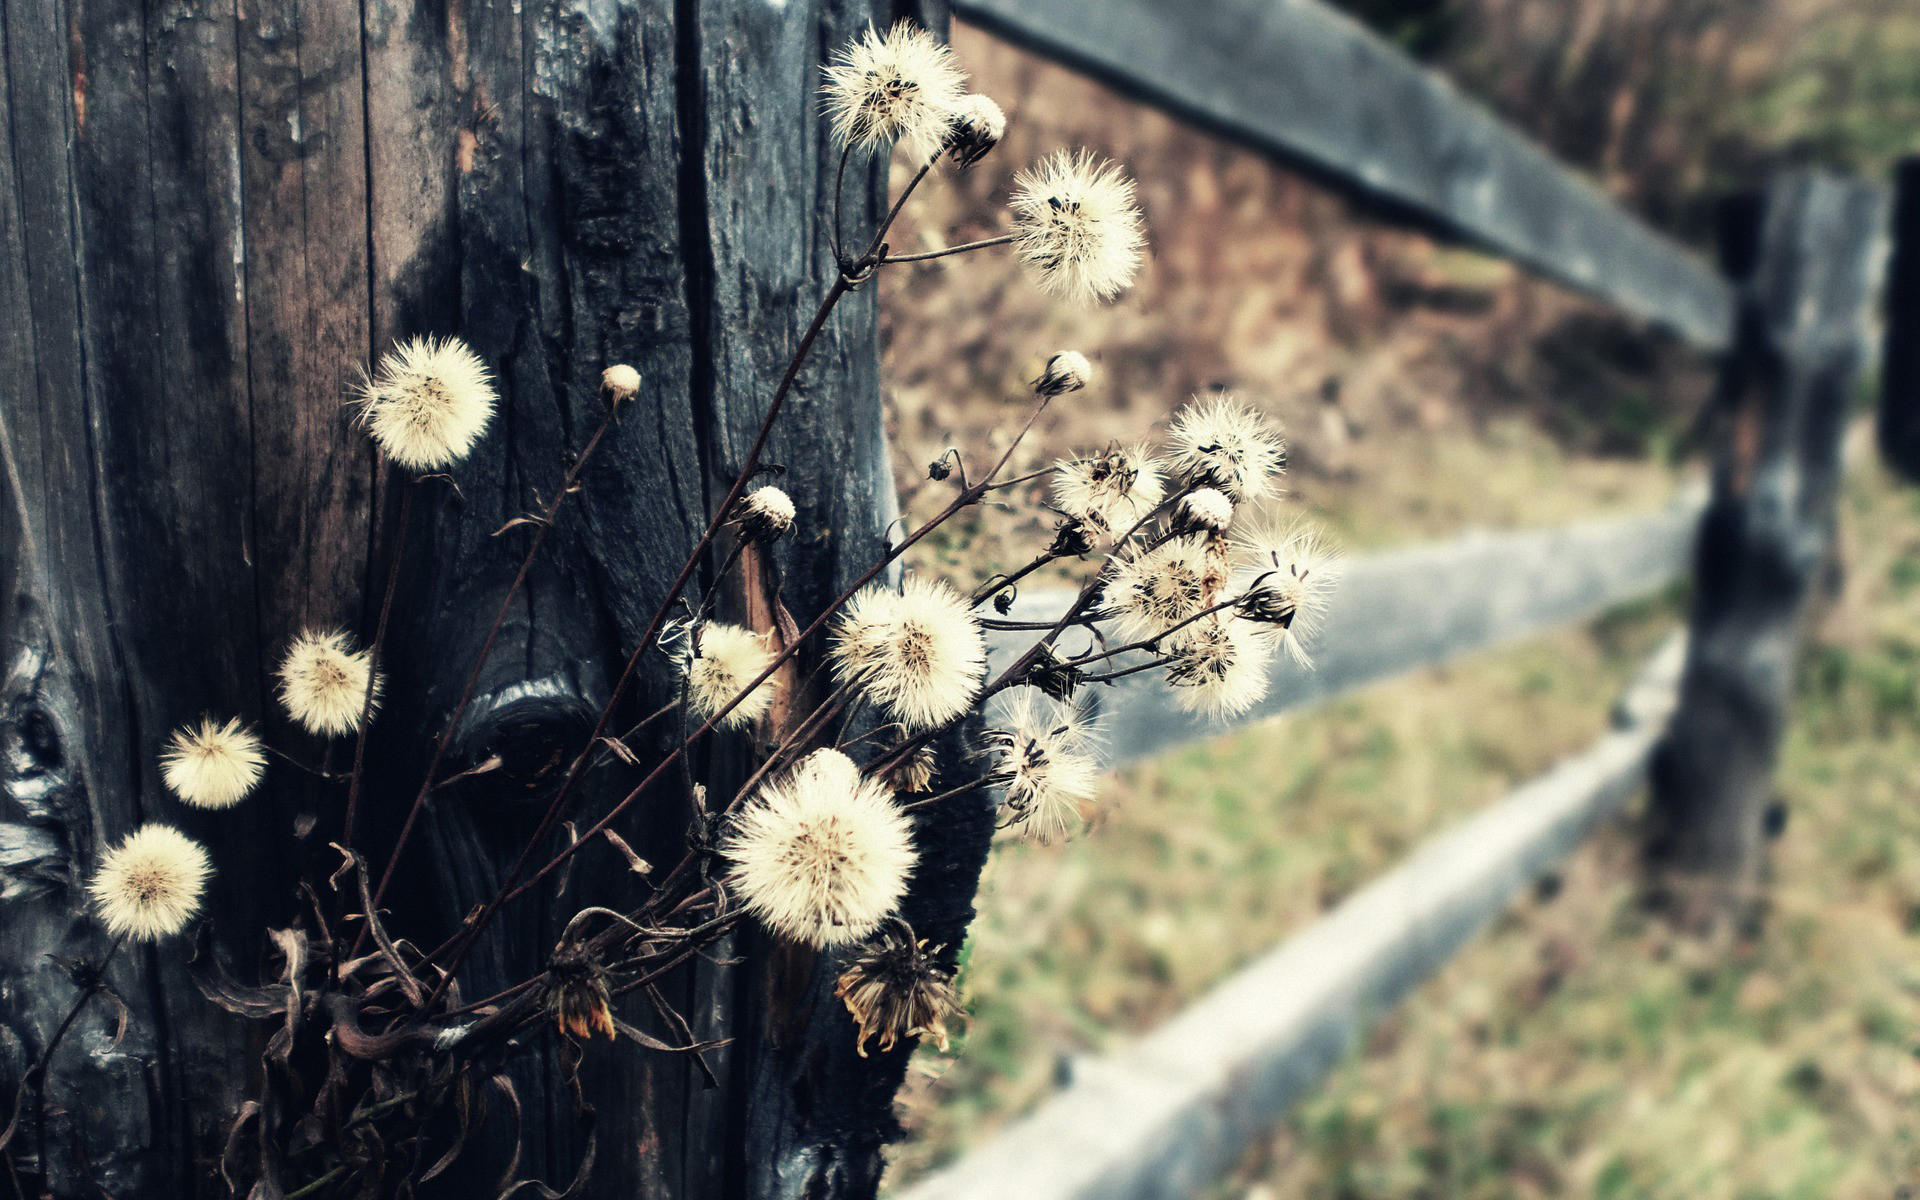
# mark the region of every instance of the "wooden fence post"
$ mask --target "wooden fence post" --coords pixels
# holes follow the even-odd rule
[[[1806,602],[1831,542],[1844,432],[1862,364],[1867,312],[1875,290],[1885,219],[1885,193],[1876,185],[1798,172],[1773,182],[1758,206],[1730,217],[1726,260],[1741,289],[1736,340],[1725,360],[1716,406],[1713,493],[1697,545],[1690,651],[1677,716],[1656,760],[1651,858],[1676,874],[1704,879],[1713,908],[1747,893],[1758,880],[1773,768],[1787,717]]]
[[[396,498],[341,404],[356,370],[398,337],[458,333],[493,364],[503,410],[454,486],[421,485],[386,661],[390,683],[370,746],[359,845],[380,863],[526,542],[524,527],[490,536],[553,489],[602,410],[595,383],[604,364],[630,362],[644,378],[542,551],[451,748],[452,770],[499,754],[504,768],[435,794],[388,901],[397,933],[431,946],[496,885],[542,808],[558,753],[578,745],[645,622],[739,465],[789,352],[830,280],[825,231],[835,156],[816,98],[825,53],[912,6],[876,0],[584,0],[417,5],[405,0],[130,7],[82,0],[0,3],[0,523],[0,1094],[8,1100],[76,993],[58,960],[97,958],[106,946],[83,889],[104,848],[148,820],[170,821],[210,846],[217,870],[207,905],[219,957],[248,979],[269,968],[268,927],[294,919],[293,878],[338,865],[339,792],[276,768],[268,791],[227,814],[186,810],[161,787],[156,754],[168,730],[207,712],[237,714],[316,762],[325,748],[294,731],[272,702],[272,669],[290,637],[307,624],[370,630],[379,534]],[[908,1049],[861,1059],[825,956],[787,955],[779,982],[761,961],[700,964],[661,981],[664,993],[711,1039],[715,1087],[685,1055],[648,1055],[629,1040],[592,1046],[583,1075],[601,1150],[586,1195],[659,1200],[872,1195]],[[91,1009],[53,1059],[49,1135],[10,1145],[22,1179],[55,1195],[226,1196],[215,1167],[244,1093],[262,1073],[261,1033],[207,1004],[189,979],[187,942],[123,952],[108,977],[133,1010],[125,1038]],[[797,534],[779,549],[788,607],[811,615],[877,554],[890,493],[882,434],[873,289],[838,308],[768,449],[801,509]],[[521,1133],[520,1174],[566,1184],[586,1142],[551,1039],[514,1065],[520,1124],[498,1103],[475,1151],[421,1194],[488,1196]],[[570,910],[632,892],[624,862],[583,853],[562,905],[525,904],[503,915],[460,974],[471,998],[541,969]],[[992,821],[929,853],[911,905],[947,919],[931,936],[956,942]],[[649,860],[679,857],[685,803],[640,804],[619,831]],[[848,172],[848,224],[870,227],[887,198],[883,157]],[[648,659],[628,715],[653,711],[676,687],[660,655]],[[637,994],[621,1015],[677,1042],[680,1036]],[[598,816],[625,786],[595,777],[576,800]],[[730,736],[709,751],[739,766],[750,748]],[[260,1196],[312,1181],[293,1173]]]
[[[1889,260],[1886,289],[1886,322],[1882,359],[1882,387],[1878,417],[1878,438],[1883,460],[1911,481],[1920,482],[1920,157],[1908,157],[1896,167],[1892,227],[1893,243]]]

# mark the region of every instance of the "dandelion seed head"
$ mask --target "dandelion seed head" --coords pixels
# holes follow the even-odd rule
[[[695,638],[695,650],[684,664],[688,706],[693,716],[703,723],[716,715],[741,692],[744,687],[771,666],[776,656],[765,636],[736,625],[714,622],[702,625]],[[778,689],[777,681],[769,677],[742,700],[720,721],[720,728],[742,728],[760,719],[771,707]]]
[[[1176,702],[1185,711],[1222,718],[1240,715],[1264,698],[1269,686],[1270,642],[1258,636],[1247,621],[1206,618],[1182,631],[1169,648],[1167,680],[1176,690]]]
[[[1176,527],[1186,531],[1222,532],[1229,526],[1234,516],[1234,505],[1225,493],[1215,488],[1199,488],[1189,493],[1181,499],[1176,515]]]
[[[358,400],[361,420],[384,455],[405,469],[418,472],[440,471],[465,458],[485,431],[497,402],[491,374],[483,361],[460,339],[424,337],[405,340],[382,358],[375,372],[362,383]]]
[[[784,490],[773,486],[763,486],[748,493],[740,502],[739,524],[743,535],[750,541],[766,543],[786,534],[795,524],[796,508],[792,499]]]
[[[1049,294],[1080,302],[1110,299],[1129,285],[1141,261],[1144,239],[1132,182],[1112,163],[1102,162],[1083,152],[1057,152],[1017,176],[1011,204],[1017,257],[1035,274],[1039,287]]]
[[[761,787],[736,816],[720,850],[735,865],[731,885],[748,910],[766,926],[787,939],[821,948],[856,941],[872,933],[897,905],[916,862],[910,822],[882,783],[862,775],[851,759],[836,750],[818,750],[783,775]]]
[[[632,399],[638,394],[642,381],[639,372],[630,365],[618,364],[607,367],[602,373],[601,390],[610,402],[616,405]]]
[[[1317,531],[1306,525],[1298,523],[1254,529],[1238,539],[1236,546],[1246,562],[1260,574],[1235,609],[1258,633],[1280,647],[1298,665],[1311,668],[1312,662],[1306,646],[1323,622],[1331,589],[1339,574],[1338,558]]]
[[[971,93],[961,97],[953,113],[946,141],[946,158],[962,168],[972,167],[998,144],[1005,134],[1006,117],[998,104],[983,94]]]
[[[903,20],[884,34],[871,27],[841,50],[826,69],[825,102],[835,139],[845,148],[867,150],[902,142],[918,164],[928,162],[942,149],[963,100],[965,79],[950,49],[925,31]]]
[[[986,657],[983,633],[966,600],[943,583],[921,576],[912,576],[898,594],[880,585],[866,590],[852,600],[836,624],[831,652],[840,679],[854,685],[891,717],[910,729],[932,729],[968,711],[978,691]]]
[[[899,1039],[921,1036],[932,1038],[943,1052],[949,1048],[948,1021],[963,1016],[953,968],[942,960],[943,947],[929,947],[925,940],[916,940],[905,922],[893,920],[862,945],[836,983],[835,996],[841,999],[858,1026],[857,1051],[864,1058],[868,1042],[876,1038],[881,1052],[891,1051]]]
[[[986,737],[996,754],[992,779],[1004,789],[1005,825],[1044,845],[1065,840],[1083,827],[1085,809],[1098,795],[1100,771],[1091,751],[1097,735],[1089,721],[1073,706],[1053,702],[1034,688],[1023,688],[1006,707],[1004,717]]]
[[[1059,463],[1052,476],[1051,489],[1053,504],[1064,514],[1110,536],[1122,536],[1157,508],[1165,494],[1158,466],[1145,446],[1129,447],[1110,447],[1102,454]]]
[[[138,941],[151,941],[180,932],[197,913],[211,868],[206,849],[177,830],[164,824],[147,824],[106,853],[88,888],[108,933]]]
[[[1084,355],[1076,351],[1063,351],[1052,356],[1040,377],[1034,381],[1033,387],[1037,394],[1045,396],[1056,396],[1083,389],[1091,381],[1092,365]]]
[[[222,809],[233,806],[251,794],[264,774],[266,759],[260,739],[236,717],[220,724],[205,716],[196,725],[175,729],[161,755],[162,782],[183,802],[199,808]]]
[[[292,718],[310,732],[328,737],[353,733],[360,725],[372,664],[369,652],[354,650],[346,632],[308,630],[295,639],[279,668],[279,700]],[[373,701],[376,709],[385,680],[374,672]]]
[[[1175,538],[1152,549],[1126,555],[1116,559],[1112,581],[1107,590],[1108,605],[1123,634],[1132,640],[1161,636],[1221,601],[1230,574],[1228,558],[1212,539]]]
[[[1275,479],[1286,467],[1286,445],[1264,416],[1229,392],[1221,392],[1183,407],[1175,417],[1168,434],[1175,452],[1174,467],[1195,483],[1216,488],[1236,503],[1263,498],[1276,492]]]

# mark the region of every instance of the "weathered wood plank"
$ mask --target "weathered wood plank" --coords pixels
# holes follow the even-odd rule
[[[1730,238],[1732,261],[1745,266],[1738,343],[1726,361],[1715,408],[1718,447],[1713,495],[1703,520],[1697,553],[1689,659],[1680,713],[1657,764],[1651,855],[1684,874],[1705,873],[1724,899],[1734,899],[1758,877],[1775,755],[1786,724],[1803,620],[1832,544],[1844,429],[1855,393],[1885,242],[1886,196],[1878,185],[1813,174],[1794,174],[1778,179],[1746,222],[1748,246]]]
[[[1230,725],[1245,725],[1287,710],[1314,705],[1359,686],[1571,623],[1646,594],[1679,577],[1689,561],[1704,494],[1692,492],[1662,511],[1639,517],[1584,522],[1560,528],[1469,534],[1455,540],[1369,556],[1345,563],[1330,599],[1326,625],[1310,642],[1315,668],[1278,663],[1269,697]],[[1111,765],[1119,765],[1222,732],[1229,724],[1180,711],[1157,672],[1146,672],[1088,692],[1104,728],[1103,745]],[[1021,597],[1013,612],[1020,619],[1045,619],[1065,609],[1068,594],[1035,592]],[[993,650],[999,662],[1031,643],[1032,635],[1003,635]],[[1062,645],[1076,650],[1073,634]]]
[[[1673,708],[1684,652],[1677,636],[1664,644],[1620,703],[1615,732],[1452,829],[1428,841],[1403,863],[1234,976],[1134,1046],[1077,1068],[1070,1086],[1031,1115],[945,1170],[895,1196],[895,1200],[973,1200],[1014,1195],[1026,1200],[1175,1200],[1205,1194],[1208,1187],[1348,1053],[1359,1034],[1444,963],[1539,876],[1575,848],[1598,822],[1619,811],[1645,777],[1649,758]]]
[[[955,15],[1104,79],[1119,88],[1249,144],[1305,165],[1334,187],[1384,202],[1430,227],[1464,238],[1670,330],[1703,349],[1720,349],[1732,338],[1733,295],[1722,279],[1685,249],[1649,228],[1445,81],[1320,0],[1228,0],[1184,5],[1152,0],[955,0]]]

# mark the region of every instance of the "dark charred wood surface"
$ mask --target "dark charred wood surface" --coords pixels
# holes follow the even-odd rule
[[[1609,197],[1404,53],[1319,0],[1215,0],[1205,3],[1170,3],[1163,0],[956,0],[955,15],[1095,75],[1126,92],[1305,168],[1324,183],[1444,235],[1461,237],[1672,331],[1704,350],[1727,346],[1733,330],[1733,292],[1711,267],[1615,205]]]
[[[1820,175],[1792,174],[1775,182],[1756,206],[1732,206],[1728,215],[1727,257],[1730,274],[1741,280],[1740,334],[1725,363],[1714,415],[1717,444],[1713,494],[1703,519],[1695,560],[1689,655],[1678,714],[1656,761],[1653,856],[1659,862],[1733,886],[1732,897],[1758,877],[1775,757],[1786,724],[1804,617],[1831,548],[1845,425],[1856,393],[1885,241],[1887,198],[1878,186]]]
[[[666,585],[740,462],[775,381],[831,273],[821,224],[833,172],[815,95],[823,55],[889,8],[847,0],[465,0],[119,4],[100,0],[0,0],[0,589],[0,648],[0,1075],[10,1091],[75,994],[48,955],[99,957],[107,943],[87,912],[82,885],[105,847],[147,820],[171,821],[210,846],[217,868],[209,905],[219,955],[243,978],[267,967],[266,928],[292,919],[294,874],[334,867],[340,789],[276,767],[267,792],[228,814],[185,810],[159,784],[156,755],[168,730],[205,712],[244,715],[289,752],[344,768],[351,745],[324,746],[291,728],[273,704],[270,671],[290,637],[310,623],[371,632],[398,495],[342,407],[360,367],[400,336],[457,333],[496,367],[505,404],[482,446],[450,479],[419,484],[358,842],[381,862],[529,534],[493,531],[549,496],[601,413],[594,386],[603,365],[630,362],[645,379],[557,524],[455,741],[451,771],[502,753],[508,768],[436,794],[389,903],[396,932],[431,945],[501,878]],[[585,1071],[600,1143],[592,1196],[853,1196],[871,1193],[905,1055],[860,1061],[830,988],[832,963],[770,954],[746,934],[747,965],[689,970],[668,989],[704,1037],[732,1037],[710,1091],[690,1060],[595,1043]],[[61,1195],[99,1184],[117,1196],[220,1195],[214,1160],[237,1101],[260,1067],[260,1035],[202,1001],[187,979],[188,941],[179,939],[119,957],[110,979],[135,1016],[117,1046],[104,1005],[85,1016],[55,1061],[52,1179]],[[800,507],[799,537],[780,552],[788,605],[804,620],[873,555],[892,503],[882,444],[872,290],[844,304],[815,351],[769,454]],[[561,904],[508,911],[461,979],[469,997],[539,969],[566,915],[587,903],[637,898],[620,858],[585,852]],[[525,1171],[563,1186],[584,1147],[553,1055],[533,1055],[515,1070],[527,1117]],[[963,929],[987,830],[961,822],[930,835],[916,906],[939,912],[949,941]],[[666,790],[623,830],[647,859],[675,859],[686,805]],[[469,1168],[435,1185],[472,1195],[501,1168],[509,1127],[498,1117]],[[850,220],[869,224],[885,192],[882,167],[851,171]],[[596,816],[630,783],[609,774],[586,790],[577,812]],[[657,665],[627,708],[650,712],[669,694]],[[657,1034],[668,1033],[638,996],[622,1015]],[[711,751],[716,777],[744,746]]]
[[[1891,230],[1893,239],[1886,282],[1886,322],[1881,363],[1881,393],[1878,417],[1878,437],[1883,459],[1910,481],[1920,482],[1920,158],[1909,157],[1897,166]]]

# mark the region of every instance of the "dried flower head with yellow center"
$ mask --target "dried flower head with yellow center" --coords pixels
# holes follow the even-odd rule
[[[783,938],[820,948],[856,941],[872,933],[897,905],[916,862],[910,822],[883,784],[864,775],[846,754],[820,749],[759,790],[735,816],[720,851],[734,865],[730,885],[751,914]]]
[[[1085,522],[1099,532],[1116,538],[1128,532],[1160,504],[1165,493],[1156,462],[1145,446],[1111,447],[1104,453],[1057,464],[1050,484],[1053,505],[1069,517]]]
[[[442,471],[467,456],[486,429],[497,402],[490,371],[479,357],[460,339],[424,337],[404,341],[382,358],[375,372],[361,384],[359,402],[361,420],[384,455],[406,470],[418,472]]]
[[[1083,827],[1086,806],[1098,795],[1100,772],[1092,753],[1095,732],[1089,722],[1073,707],[1052,702],[1032,688],[1022,688],[985,739],[996,760],[989,778],[1004,789],[1005,827],[1017,830],[1024,836],[1044,844],[1065,840]]]
[[[197,913],[211,869],[206,849],[171,826],[148,823],[107,853],[89,885],[89,892],[110,935],[148,942],[180,932]]]
[[[260,739],[236,718],[218,724],[210,717],[203,717],[197,725],[179,728],[172,734],[160,760],[163,783],[184,803],[200,808],[221,809],[233,806],[250,795],[262,779],[267,761]]]
[[[1142,258],[1144,238],[1132,182],[1114,164],[1098,161],[1085,152],[1072,153],[1061,151],[1016,176],[1011,205],[1016,256],[1034,273],[1039,287],[1048,294],[1082,302],[1108,300],[1130,285]]]
[[[695,649],[685,663],[688,705],[692,716],[704,723],[722,711],[750,683],[772,664],[776,656],[765,636],[739,626],[711,621],[700,628],[694,639]],[[778,682],[770,677],[738,702],[719,723],[722,728],[742,728],[766,715],[777,696]]]
[[[1185,711],[1223,718],[1240,715],[1262,700],[1268,692],[1271,643],[1258,635],[1247,621],[1210,616],[1181,631],[1169,649],[1167,679],[1176,689],[1176,702]]]
[[[967,601],[942,582],[913,575],[898,594],[881,585],[864,590],[850,602],[837,622],[830,653],[839,677],[908,729],[927,729],[939,726],[968,710],[978,692],[985,663],[985,644],[982,630]]]
[[[1175,416],[1168,435],[1175,452],[1174,467],[1191,483],[1220,490],[1235,503],[1264,498],[1276,492],[1275,480],[1286,467],[1286,443],[1264,416],[1229,392],[1221,392],[1186,405]]]
[[[1123,634],[1132,641],[1164,635],[1222,601],[1230,574],[1228,556],[1215,539],[1175,538],[1156,547],[1114,559],[1112,582],[1107,589],[1107,606]]]
[[[1339,560],[1318,532],[1302,523],[1254,529],[1235,541],[1246,563],[1259,573],[1250,583],[1233,610],[1302,667],[1312,666],[1305,644],[1319,629],[1328,606],[1329,593],[1339,574]]]
[[[881,1052],[892,1051],[900,1039],[922,1036],[932,1038],[942,1052],[950,1048],[947,1022],[963,1015],[953,967],[942,960],[943,947],[928,947],[903,921],[889,920],[876,936],[864,943],[837,981],[835,995],[842,1000],[858,1027],[857,1052],[865,1058],[869,1041],[877,1038]]]
[[[931,160],[944,146],[964,96],[965,76],[950,50],[924,30],[902,20],[884,34],[872,28],[843,48],[826,69],[825,102],[835,139],[851,150],[880,149],[897,142],[904,145],[917,165]]]
[[[304,631],[289,648],[279,670],[279,699],[291,717],[310,732],[326,737],[354,732],[360,725],[372,666],[369,652],[353,650],[350,638],[343,631]],[[384,680],[373,672],[373,701],[376,708]]]

